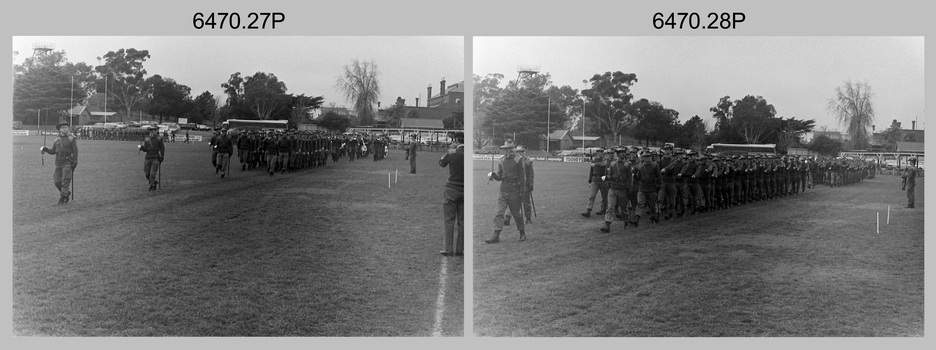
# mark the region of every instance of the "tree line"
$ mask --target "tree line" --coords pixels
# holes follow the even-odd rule
[[[286,84],[272,73],[257,72],[252,75],[243,75],[239,72],[233,73],[221,86],[224,90],[224,96],[216,96],[206,91],[193,98],[191,88],[171,78],[156,74],[148,76],[144,64],[150,57],[149,51],[131,48],[111,51],[98,58],[100,65],[92,66],[82,62],[76,63],[68,62],[65,51],[53,51],[24,59],[24,63],[14,66],[13,112],[15,120],[36,124],[40,118],[47,123],[54,123],[61,117],[67,117],[69,109],[79,105],[88,105],[92,110],[103,111],[106,103],[107,111],[119,111],[127,117],[141,111],[157,118],[161,123],[166,119],[187,118],[192,123],[217,125],[228,119],[288,120],[290,127],[295,128],[299,122],[314,110],[322,107],[324,97],[289,93]],[[375,113],[372,107],[380,93],[376,64],[354,60],[339,77],[336,86],[354,106],[362,122],[372,121]],[[332,116],[326,125],[346,128],[351,122],[347,117]]]
[[[591,78],[582,81],[587,86],[580,91],[568,86],[552,85],[550,73],[544,73],[506,82],[502,73],[491,73],[484,76],[474,75],[475,149],[510,138],[516,138],[516,142],[537,148],[547,131],[562,129],[603,136],[608,146],[613,146],[626,136],[645,146],[660,145],[665,142],[673,142],[677,147],[700,150],[713,143],[735,143],[776,144],[781,154],[793,147],[804,147],[822,154],[834,155],[846,147],[867,147],[867,120],[872,117],[870,95],[848,94],[855,90],[868,91],[867,84],[847,82],[829,102],[828,109],[855,135],[850,145],[821,135],[806,145],[802,138],[814,129],[816,120],[778,116],[775,107],[761,96],[747,95],[737,100],[725,95],[710,108],[715,124],[710,132],[701,116],[695,115],[681,122],[679,112],[647,98],[636,98],[631,92],[631,87],[639,81],[635,73],[607,72],[594,74]],[[849,106],[856,105],[855,100],[866,107],[849,110]]]

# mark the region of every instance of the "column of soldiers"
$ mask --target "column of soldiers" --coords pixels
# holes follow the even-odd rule
[[[582,216],[589,217],[595,197],[601,186],[607,186],[607,203],[597,214],[604,214],[603,232],[609,232],[614,217],[623,222],[624,226],[638,227],[642,217],[654,223],[687,215],[694,215],[759,201],[772,200],[798,194],[813,186],[813,181],[821,176],[832,179],[830,185],[854,183],[873,176],[874,170],[873,163],[855,159],[810,159],[806,157],[771,155],[734,155],[700,154],[691,150],[675,149],[671,146],[665,146],[661,153],[635,147],[620,147],[604,151],[603,156],[590,168],[589,181],[592,185],[588,204]]]
[[[824,158],[816,158],[811,164],[809,168],[811,175],[814,179],[813,185],[823,184],[832,187],[836,187],[855,183],[864,178],[874,178],[878,168],[876,162],[857,159],[852,159],[844,157],[832,158]]]
[[[237,150],[237,155],[242,171],[257,169],[263,169],[272,176],[278,172],[282,174],[317,167],[326,166],[330,157],[332,162],[336,162],[343,156],[347,155],[351,161],[357,158],[362,158],[373,152],[375,161],[384,159],[386,155],[386,138],[377,136],[356,134],[341,135],[317,131],[290,131],[286,132],[270,131],[245,131],[233,136],[233,143]],[[210,144],[217,141],[213,138]]]

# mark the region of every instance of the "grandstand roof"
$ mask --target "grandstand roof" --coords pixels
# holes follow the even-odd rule
[[[924,142],[907,142],[897,141],[897,151],[908,152],[924,152]]]

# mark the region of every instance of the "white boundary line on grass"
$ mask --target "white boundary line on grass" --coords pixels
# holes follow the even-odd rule
[[[442,336],[442,323],[444,312],[445,291],[448,280],[448,266],[446,258],[444,256],[441,261],[439,276],[439,286],[437,295],[435,315],[435,319],[432,334],[433,337],[438,337]]]

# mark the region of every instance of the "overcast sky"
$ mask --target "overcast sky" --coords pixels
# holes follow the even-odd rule
[[[503,73],[507,79],[516,79],[518,65],[538,65],[542,73],[551,73],[554,85],[583,89],[583,81],[599,73],[619,71],[636,74],[638,81],[630,88],[636,99],[645,98],[677,111],[682,122],[697,114],[707,121],[710,129],[716,124],[709,109],[724,95],[736,100],[748,95],[761,96],[776,108],[777,116],[816,120],[817,129],[844,130],[826,108],[836,88],[848,80],[867,82],[873,91],[877,130],[888,127],[895,118],[908,130],[914,118],[918,118],[918,130],[924,126],[924,42],[922,37],[473,37],[473,74]]]
[[[151,57],[143,64],[149,76],[156,74],[173,79],[191,88],[193,98],[206,90],[215,95],[223,95],[221,84],[226,82],[231,74],[238,72],[248,76],[260,71],[273,74],[286,84],[287,93],[324,97],[326,106],[333,102],[340,106],[351,106],[335,88],[335,82],[344,69],[354,59],[375,62],[378,68],[381,91],[381,108],[393,104],[398,96],[406,99],[407,105],[413,105],[420,95],[420,104],[424,106],[428,85],[433,85],[433,94],[438,94],[441,79],[445,77],[447,86],[464,80],[464,38],[460,36],[444,37],[350,37],[266,36],[258,37],[212,36],[197,37],[193,36],[111,37],[98,36],[77,37],[13,37],[13,51],[19,52],[13,63],[18,64],[31,55],[33,43],[53,43],[56,51],[65,51],[68,62],[84,62],[93,66],[99,65],[96,57],[103,57],[107,52],[127,48],[149,51]]]

